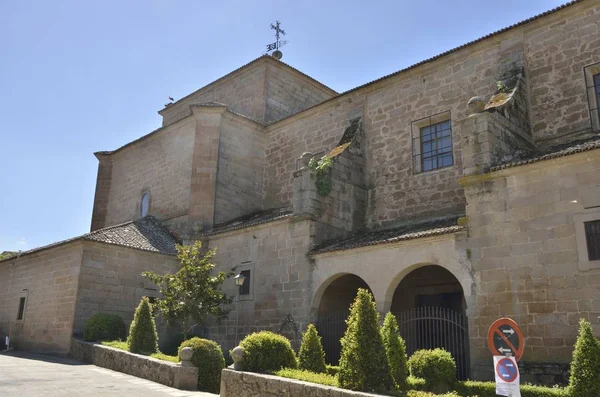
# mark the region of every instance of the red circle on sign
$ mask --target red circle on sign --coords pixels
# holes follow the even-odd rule
[[[516,322],[509,318],[502,318],[495,321],[490,327],[488,331],[488,346],[492,354],[496,356],[501,356],[505,355],[504,352],[499,351],[494,344],[494,336],[498,336],[507,344],[514,355],[517,361],[519,361],[523,354],[525,344],[522,332]],[[518,348],[516,348],[504,334],[503,330],[499,328],[503,326],[507,326],[515,332],[518,342]]]
[[[502,358],[497,364],[495,369],[498,376],[505,381],[509,383],[515,381],[518,375],[518,369],[509,358]],[[502,367],[506,368],[506,372],[509,376],[508,378],[504,377],[501,368]],[[514,371],[515,372],[511,372],[508,368],[515,366]]]

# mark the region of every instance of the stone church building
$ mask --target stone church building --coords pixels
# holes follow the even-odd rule
[[[491,378],[493,361],[487,347],[487,328],[499,317],[511,317],[519,323],[525,337],[524,378],[553,383],[563,375],[561,365],[570,361],[579,318],[589,319],[600,335],[600,2],[576,0],[341,94],[269,55],[261,57],[160,110],[163,126],[115,150],[96,152],[99,164],[90,234],[0,259],[0,335],[9,335],[17,348],[67,353],[72,334],[81,332],[86,318],[98,311],[120,314],[128,322],[141,296],[156,296],[155,287],[140,275],[141,271],[176,272],[175,244],[201,240],[206,248],[217,248],[216,262],[224,271],[236,267],[247,279],[238,291],[231,279],[226,282],[225,291],[239,296],[239,324],[235,304],[228,320],[202,328],[202,334],[231,349],[248,332],[266,329],[284,332],[295,338],[295,327],[302,331],[310,321],[318,324],[330,362],[336,362],[347,309],[359,287],[371,289],[380,312],[397,313],[409,350],[443,345],[455,355],[461,377]],[[324,156],[332,161],[319,173],[309,163]]]

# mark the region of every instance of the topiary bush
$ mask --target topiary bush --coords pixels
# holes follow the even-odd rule
[[[247,371],[254,372],[270,372],[279,370],[283,368],[297,368],[297,364],[295,355],[289,340],[283,336],[267,331],[262,331],[248,335],[239,345],[245,349],[244,362],[244,366]]]
[[[194,337],[182,343],[177,351],[180,352],[182,348],[189,347],[193,349],[192,363],[199,368],[198,385],[198,390],[218,394],[220,387],[221,371],[225,366],[225,360],[220,346],[215,342],[210,340]]]
[[[347,320],[347,330],[341,341],[342,350],[339,365],[340,369],[338,377],[340,387],[353,390],[372,392],[386,392],[392,390],[394,386],[380,332],[379,325],[379,316],[371,293],[366,289],[359,289],[357,296],[350,309],[350,314]]]
[[[579,324],[579,332],[573,354],[573,359],[571,364],[568,391],[570,397],[600,396],[600,344],[594,337],[590,323],[582,318]]]
[[[316,373],[326,373],[325,354],[321,342],[321,338],[318,334],[316,327],[312,324],[309,324],[306,331],[303,333],[301,345],[298,356],[298,365],[300,369],[310,371]]]
[[[382,339],[391,373],[397,388],[404,391],[407,390],[407,379],[408,373],[406,349],[404,340],[401,338],[398,325],[396,318],[393,314],[388,312],[385,318],[381,331]]]
[[[118,315],[103,313],[96,313],[87,320],[84,327],[84,340],[89,341],[104,341],[123,340],[126,336],[126,327],[122,318]]]
[[[150,354],[158,352],[158,338],[154,319],[152,315],[151,306],[148,297],[143,297],[135,312],[133,321],[131,323],[129,336],[127,342],[130,353]]]
[[[451,354],[443,349],[438,348],[433,350],[419,350],[414,353],[408,361],[411,376],[425,379],[425,390],[439,393],[444,393],[450,390],[456,384],[456,364]]]

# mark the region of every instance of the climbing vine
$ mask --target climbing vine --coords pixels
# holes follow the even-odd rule
[[[332,187],[332,175],[331,171],[332,163],[332,159],[326,155],[321,158],[317,160],[314,156],[309,162],[309,168],[315,171],[317,175],[315,184],[319,195],[324,196],[328,195],[331,191]]]

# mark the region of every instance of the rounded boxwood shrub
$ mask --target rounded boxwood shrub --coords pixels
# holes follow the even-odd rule
[[[295,355],[289,340],[283,336],[269,331],[262,331],[248,335],[239,345],[245,349],[244,362],[244,366],[247,371],[254,372],[267,372],[276,371],[285,368],[297,368],[297,364]]]
[[[130,353],[150,354],[158,352],[158,338],[156,330],[155,321],[152,315],[151,305],[147,297],[143,297],[135,312],[133,321],[131,323],[129,336],[127,342]]]
[[[218,394],[220,387],[221,371],[225,366],[225,360],[221,348],[215,341],[195,337],[183,342],[180,346],[178,351],[185,347],[189,347],[193,349],[192,363],[199,368],[198,385],[198,390]]]
[[[582,318],[579,324],[579,332],[573,354],[573,359],[571,364],[568,391],[570,397],[600,396],[600,344],[594,337],[590,323]]]
[[[104,341],[123,340],[126,336],[126,328],[123,319],[118,315],[103,313],[96,313],[87,320],[84,327],[84,340],[89,341]]]
[[[438,393],[443,393],[448,391],[453,387],[456,382],[456,365],[455,361],[450,353],[443,349],[438,348],[431,350],[419,350],[414,353],[408,361],[411,376],[424,379],[426,390]]]
[[[340,341],[342,348],[339,365],[340,369],[338,377],[340,386],[347,389],[370,392],[388,392],[394,389],[394,385],[380,331],[379,322],[379,314],[376,309],[376,305],[370,292],[366,289],[359,289],[355,300],[351,306],[350,315],[346,321],[347,325],[346,333]]]
[[[404,340],[401,338],[398,325],[397,319],[392,313],[388,312],[385,318],[381,331],[382,339],[385,349],[392,376],[398,389],[403,390],[407,390],[407,379],[408,373],[406,349]]]
[[[316,373],[322,373],[326,372],[325,355],[321,342],[321,338],[318,334],[316,327],[312,324],[309,324],[306,331],[303,333],[301,345],[298,356],[298,364],[300,369],[310,371]]]

